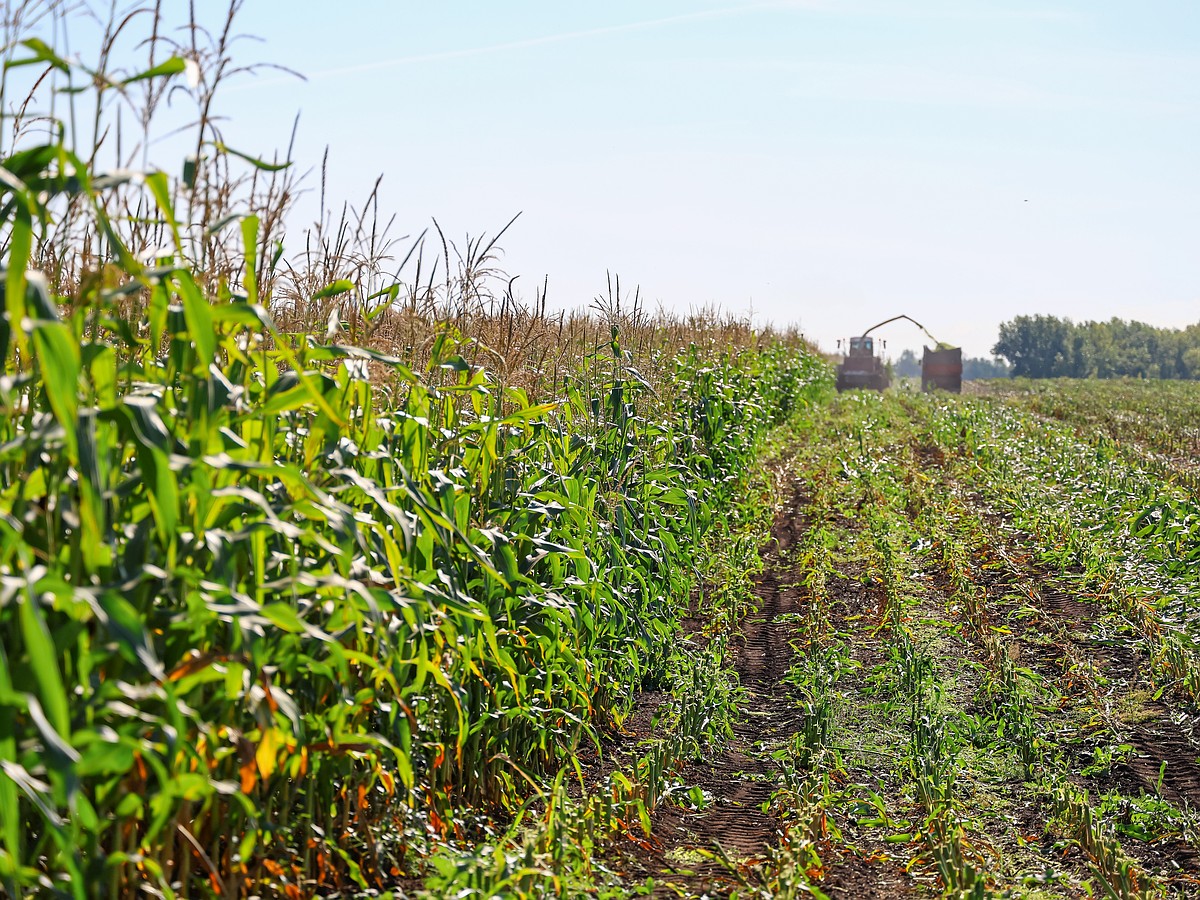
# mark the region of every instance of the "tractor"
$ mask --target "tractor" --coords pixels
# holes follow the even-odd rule
[[[881,356],[875,355],[874,339],[865,335],[849,338],[847,352],[842,363],[838,365],[836,385],[839,392],[856,388],[882,391],[890,385],[890,374]]]

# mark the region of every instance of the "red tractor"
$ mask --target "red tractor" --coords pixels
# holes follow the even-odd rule
[[[890,374],[881,356],[875,355],[873,338],[865,335],[849,338],[847,352],[842,362],[838,365],[836,385],[839,392],[849,389],[872,389],[882,391],[890,385]]]

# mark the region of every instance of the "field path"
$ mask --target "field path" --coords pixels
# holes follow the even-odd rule
[[[798,615],[804,602],[794,574],[783,559],[804,526],[802,501],[798,498],[779,513],[772,531],[772,542],[763,550],[764,570],[756,579],[755,593],[760,605],[744,617],[730,647],[743,695],[732,741],[710,759],[687,764],[678,776],[687,784],[701,787],[707,800],[701,810],[687,810],[672,804],[661,804],[652,816],[653,838],[631,853],[625,864],[630,884],[653,876],[656,886],[653,896],[726,896],[753,883],[755,869],[777,843],[781,824],[770,806],[782,773],[769,752],[787,743],[795,732],[800,712],[791,689],[783,679],[795,658],[792,643],[801,627]]]
[[[754,581],[758,606],[746,614],[731,642],[731,654],[743,693],[732,741],[708,759],[687,764],[678,775],[684,783],[704,789],[707,805],[696,812],[670,803],[660,804],[652,816],[652,838],[625,849],[621,863],[627,885],[654,879],[653,897],[766,897],[774,895],[763,877],[779,868],[772,855],[778,847],[784,826],[773,801],[784,780],[780,764],[771,755],[790,746],[804,720],[798,690],[785,679],[799,657],[795,648],[810,634],[810,595],[802,585],[803,571],[790,555],[810,526],[808,501],[798,489],[777,515],[769,542],[762,552],[764,567]],[[863,846],[856,852],[832,851],[822,872],[821,889],[831,898],[870,898],[888,900],[912,896],[912,885],[897,865],[872,859],[875,849]],[[854,582],[838,579],[844,591],[837,604],[841,610],[875,602]],[[643,726],[636,738],[654,738],[654,731]]]

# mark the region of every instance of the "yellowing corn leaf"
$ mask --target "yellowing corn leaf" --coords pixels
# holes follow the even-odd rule
[[[281,731],[275,727],[265,731],[256,750],[255,760],[259,774],[264,778],[269,778],[276,769],[278,752],[284,741],[284,737]]]

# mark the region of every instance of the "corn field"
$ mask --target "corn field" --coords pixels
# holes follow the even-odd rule
[[[663,348],[661,393],[630,364],[617,325],[583,368],[554,385],[561,400],[539,404],[466,362],[450,329],[437,335],[425,373],[381,352],[280,332],[250,282],[244,296],[211,297],[183,266],[129,267],[119,285],[70,298],[55,297],[15,252],[38,238],[29,220],[15,213],[5,291],[3,646],[4,878],[14,896],[40,882],[81,897],[100,883],[119,895],[142,881],[165,894],[199,879],[228,895],[275,878],[367,886],[395,875],[426,841],[461,833],[460,810],[504,810],[524,796],[525,779],[553,773],[627,707],[637,686],[662,674],[699,538],[753,456],[757,437],[826,379],[816,358],[799,347]],[[61,147],[6,162],[11,206],[35,214],[64,157]],[[85,180],[98,220],[105,227],[102,196]],[[254,252],[255,221],[246,219],[247,253]]]
[[[362,315],[335,307],[332,331],[280,330],[276,300],[258,283],[265,226],[255,214],[238,217],[241,275],[199,270],[178,203],[197,189],[158,173],[105,175],[61,139],[16,150],[3,158],[4,314],[0,328],[3,524],[0,687],[0,881],[9,895],[239,894],[384,886],[436,843],[463,839],[513,808],[628,710],[634,691],[663,675],[700,538],[753,459],[759,437],[825,381],[824,368],[804,346],[713,321],[707,327],[620,315],[559,318],[556,347],[547,338],[555,323],[505,303],[471,317],[512,333],[535,326],[555,371],[483,366],[465,312],[384,306],[370,318],[423,325],[420,345],[397,354],[336,341]],[[168,239],[153,261],[139,260],[127,231],[131,207]],[[9,47],[9,60],[69,73],[70,65],[37,40]],[[104,254],[74,267],[59,245],[67,231],[91,236]],[[343,277],[304,298],[316,308],[361,289]],[[136,77],[149,83],[184,71],[175,56]],[[477,301],[478,272],[451,289],[462,307]]]
[[[832,392],[832,366],[800,336],[709,311],[654,315],[613,276],[589,310],[553,312],[544,283],[523,301],[500,266],[499,234],[454,242],[438,224],[412,240],[391,239],[374,194],[360,207],[321,216],[292,255],[286,221],[302,183],[289,160],[229,148],[212,101],[234,63],[236,0],[216,26],[151,5],[91,14],[105,48],[95,64],[63,57],[40,33],[63,34],[78,8],[32,0],[5,9],[0,142],[0,409],[0,897],[730,897],[1174,898],[1195,896],[1200,884],[1200,512],[1195,455],[1200,394],[1188,383],[995,381],[958,394]],[[177,175],[142,165],[171,96],[197,110]],[[106,65],[123,41],[141,49],[147,65],[128,71]]]

